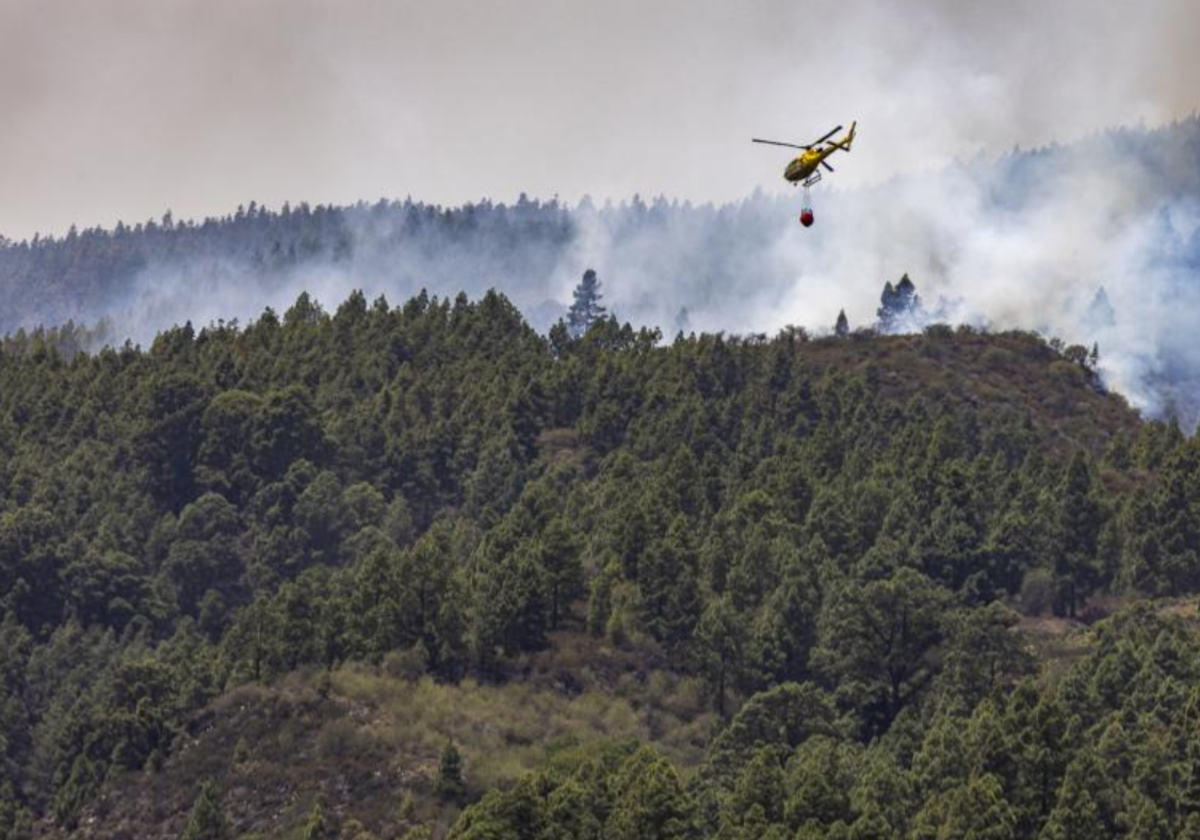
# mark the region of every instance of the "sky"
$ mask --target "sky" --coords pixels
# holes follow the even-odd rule
[[[448,205],[478,200],[513,201],[519,193],[571,202],[661,195],[700,202],[737,200],[757,188],[779,190],[787,151],[749,144],[752,135],[807,143],[838,123],[861,123],[854,155],[835,162],[838,188],[878,183],[898,174],[936,170],[954,160],[1077,139],[1114,124],[1157,124],[1192,113],[1200,103],[1200,4],[1192,0],[1009,0],[1005,2],[845,0],[841,2],[653,0],[0,0],[0,235],[16,238],[160,216],[168,208],[179,218],[222,214],[252,200],[274,207],[284,202],[340,203],[407,196]]]

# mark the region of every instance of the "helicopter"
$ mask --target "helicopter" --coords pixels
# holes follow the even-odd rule
[[[819,139],[808,145],[802,145],[756,138],[752,138],[752,142],[801,149],[802,153],[789,162],[784,172],[784,178],[794,185],[799,184],[805,188],[805,204],[801,214],[801,223],[808,228],[813,222],[814,218],[808,198],[808,189],[821,180],[822,174],[818,167],[822,166],[830,172],[834,171],[833,167],[826,162],[826,158],[838,150],[849,152],[856,133],[856,120],[851,126],[847,134],[840,140],[829,139],[844,127],[839,125]]]

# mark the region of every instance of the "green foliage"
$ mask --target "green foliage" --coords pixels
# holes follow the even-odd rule
[[[943,626],[950,593],[913,569],[902,569],[891,578],[872,582],[862,587],[845,585],[823,618],[821,650],[817,653],[821,667],[841,689],[841,693],[879,730],[885,730],[901,711],[913,701],[935,676],[938,667],[933,654],[943,639]]]
[[[965,710],[974,708],[996,690],[1010,687],[1021,678],[1034,672],[1035,664],[1023,645],[1023,638],[1015,631],[1018,620],[1015,613],[998,602],[979,609],[958,611],[944,617],[942,624],[946,639],[941,666],[942,689],[946,699],[960,702]]]
[[[681,840],[690,834],[689,826],[691,814],[690,802],[676,770],[665,760],[642,750],[628,759],[610,782],[613,799],[612,808],[605,826],[604,836],[619,840]]]
[[[436,784],[437,794],[444,800],[452,802],[462,801],[466,791],[462,770],[462,761],[458,750],[452,741],[448,740],[442,752],[439,762]]]
[[[179,840],[232,840],[232,831],[220,807],[220,797],[215,785],[209,780],[202,784],[191,813]]]
[[[571,335],[577,338],[585,334],[590,326],[603,318],[606,310],[599,302],[601,298],[600,288],[601,284],[594,269],[587,269],[573,292],[573,302],[568,313],[567,326]]]
[[[726,690],[730,682],[737,678],[737,669],[742,659],[744,630],[728,598],[724,597],[713,600],[702,617],[696,631],[696,640],[701,660],[701,670],[712,687],[718,712],[723,715],[725,711]]]
[[[357,661],[412,680],[511,679],[561,639],[588,629],[591,641],[702,684],[723,721],[696,784],[663,759],[638,753],[593,757],[536,785],[487,795],[462,818],[461,836],[528,836],[540,824],[565,836],[901,836],[952,823],[966,836],[979,812],[1015,837],[1078,831],[1092,809],[1107,829],[1181,832],[1200,795],[1171,780],[1200,776],[1200,747],[1183,745],[1195,662],[1186,637],[1142,614],[1097,628],[1098,656],[1049,689],[1025,680],[1033,666],[1004,601],[1090,619],[1088,599],[1120,591],[1180,596],[1200,588],[1200,448],[1169,424],[1144,423],[1082,379],[1056,382],[1057,351],[1031,335],[934,330],[924,336],[813,340],[794,330],[769,339],[700,335],[661,345],[658,334],[599,317],[582,336],[538,337],[500,294],[448,301],[421,294],[397,308],[354,295],[330,314],[305,294],[280,318],[270,311],[251,324],[167,330],[145,351],[130,346],[64,358],[46,346],[0,351],[0,827],[12,834],[44,816],[73,825],[108,779],[166,757],[196,711],[229,687]],[[1078,744],[1115,714],[1154,747],[1105,769],[1109,793],[1078,781]],[[321,743],[335,753],[352,740],[332,727]],[[775,786],[785,777],[785,805],[755,793]],[[1080,407],[1059,412],[1049,393]],[[818,769],[844,782],[822,788]]]
[[[321,803],[317,802],[313,806],[305,822],[301,840],[328,840],[332,835],[327,823]]]
[[[691,800],[676,769],[646,746],[631,753],[628,747],[614,746],[593,754],[575,755],[564,769],[552,768],[527,778],[510,790],[489,792],[480,802],[465,811],[450,835],[457,840],[491,838],[583,838],[610,837],[619,840],[682,840],[692,833]]]

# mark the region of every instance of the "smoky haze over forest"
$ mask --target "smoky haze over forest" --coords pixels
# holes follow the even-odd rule
[[[561,312],[584,267],[598,269],[609,306],[621,317],[665,330],[771,331],[789,323],[827,329],[843,306],[856,326],[871,322],[882,283],[908,271],[937,319],[1040,330],[1099,347],[1106,380],[1152,413],[1175,407],[1200,370],[1200,354],[1186,339],[1200,312],[1195,232],[1200,214],[1196,120],[1160,130],[1106,131],[1113,125],[1163,125],[1195,109],[1200,7],[1184,0],[1096,5],[1082,0],[975,4],[862,0],[828,8],[769,0],[734,7],[717,2],[512,4],[493,3],[167,2],[120,0],[102,6],[18,0],[0,7],[0,110],[9,117],[0,138],[0,231],[14,239],[65,232],[72,223],[117,225],[175,210],[176,218],[218,216],[251,197],[275,209],[288,200],[345,204],[381,193],[452,205],[495,197],[448,214],[428,205],[371,205],[281,224],[266,217],[180,231],[151,230],[127,249],[93,236],[79,250],[5,251],[0,276],[0,328],[109,316],[141,342],[171,323],[253,317],[268,305],[282,310],[304,289],[332,307],[355,287],[397,301],[423,287],[440,295],[500,288],[542,329]],[[778,193],[786,150],[750,146],[751,134],[795,141],[856,117],[862,129],[852,156],[835,155],[836,175],[814,192],[818,225],[804,232],[795,223],[799,192]],[[1116,315],[1098,318],[1091,303],[1102,286]],[[694,203],[625,200],[638,194],[678,196]],[[1028,155],[1004,152],[1057,142],[1069,145]]]
[[[854,327],[872,324],[882,284],[909,272],[926,302],[925,319],[1000,328],[1035,329],[1073,343],[1098,344],[1105,380],[1151,414],[1177,409],[1190,425],[1196,413],[1193,384],[1200,378],[1200,355],[1190,338],[1200,314],[1200,121],[1194,118],[1161,129],[1108,131],[1076,144],[956,165],[937,173],[896,179],[881,185],[817,195],[817,227],[805,231],[794,220],[800,194],[775,197],[760,192],[740,202],[715,206],[640,199],[611,206],[585,201],[575,206],[522,200],[510,205],[476,204],[450,210],[409,202],[384,202],[340,208],[296,206],[281,214],[254,207],[222,221],[157,223],[138,230],[96,231],[0,250],[0,289],[7,304],[0,318],[0,331],[42,323],[113,321],[118,333],[146,343],[158,329],[177,323],[253,318],[268,305],[282,312],[304,290],[332,308],[356,288],[396,303],[424,288],[443,297],[497,288],[513,299],[540,330],[561,316],[585,267],[599,271],[607,306],[619,317],[673,334],[678,330],[771,332],[789,324],[827,331],[844,306]]]

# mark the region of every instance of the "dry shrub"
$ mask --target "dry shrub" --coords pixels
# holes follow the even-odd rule
[[[345,718],[339,718],[326,723],[317,735],[316,748],[319,755],[327,759],[336,759],[354,757],[368,751],[374,742],[352,721]]]
[[[985,370],[1011,370],[1019,361],[1014,353],[1002,347],[996,346],[990,346],[983,353],[981,358]]]
[[[1091,596],[1080,611],[1079,616],[1080,620],[1089,625],[1093,624],[1119,611],[1127,600],[1122,596],[1110,593],[1104,593]]]
[[[428,666],[428,651],[419,643],[403,650],[392,651],[385,655],[383,662],[383,671],[389,676],[408,681],[414,681],[426,675]]]
[[[337,694],[352,704],[364,704],[372,708],[370,737],[393,756],[403,756],[407,766],[434,766],[447,739],[452,738],[463,757],[471,788],[484,789],[510,782],[544,762],[547,744],[561,738],[585,742],[597,739],[651,738],[650,717],[659,715],[655,728],[671,743],[662,743],[665,752],[683,765],[694,766],[703,756],[703,743],[695,742],[689,729],[685,730],[676,713],[704,701],[694,681],[672,677],[651,677],[661,709],[652,708],[641,681],[632,673],[616,693],[590,688],[574,693],[551,690],[527,683],[481,684],[468,678],[456,685],[439,684],[426,676],[411,682],[363,669],[342,669],[332,675]],[[340,727],[322,735],[334,750],[365,735]]]

